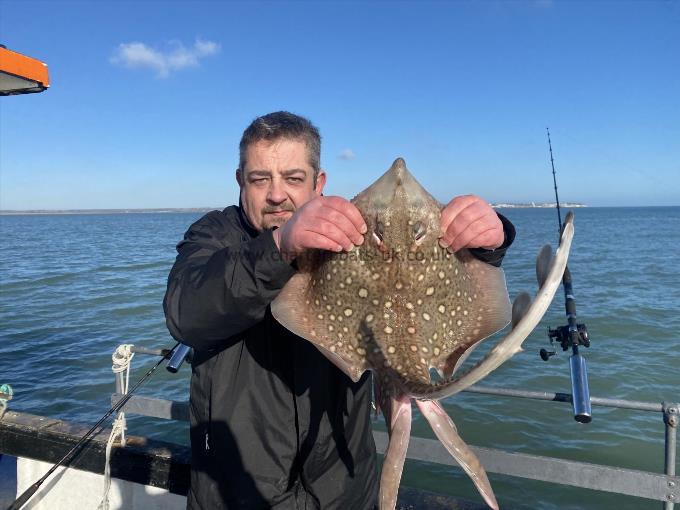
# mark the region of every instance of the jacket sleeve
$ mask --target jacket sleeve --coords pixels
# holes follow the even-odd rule
[[[502,245],[494,250],[489,250],[481,248],[474,248],[469,250],[471,254],[480,260],[496,267],[500,267],[506,252],[514,240],[516,232],[512,223],[504,216],[499,213],[496,213],[503,224],[504,236],[504,241]]]
[[[167,327],[174,338],[198,350],[212,349],[224,344],[231,337],[247,329],[263,319],[268,306],[296,270],[281,258],[270,230],[263,232],[252,240],[234,225],[230,225],[226,214],[216,211],[208,214],[191,226],[177,247],[178,255],[169,276],[167,289],[163,303]]]

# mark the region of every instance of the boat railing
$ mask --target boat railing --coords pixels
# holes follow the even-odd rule
[[[630,496],[662,501],[664,510],[673,510],[675,503],[680,503],[680,477],[676,475],[677,430],[680,420],[680,402],[650,402],[591,397],[591,404],[595,406],[658,413],[662,419],[665,436],[663,473],[652,472],[523,453],[511,452],[500,449],[472,446],[487,472],[540,481]],[[133,395],[122,409],[126,413],[171,420],[189,421],[189,411],[188,402]],[[456,467],[460,467],[439,441],[411,436],[407,455],[409,459]],[[465,392],[505,397],[571,403],[571,393],[541,392],[480,386],[469,387]],[[387,432],[373,430],[377,452],[383,454],[388,444]],[[122,373],[115,373],[116,392],[112,396],[112,405],[123,397],[124,380]],[[132,346],[132,351],[139,354],[164,355],[167,351],[142,348]]]

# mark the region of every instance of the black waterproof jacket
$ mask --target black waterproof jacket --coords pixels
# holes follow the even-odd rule
[[[209,213],[191,226],[177,247],[178,255],[171,272],[164,303],[167,325],[173,337],[194,348],[190,396],[192,461],[188,509],[216,510],[221,509],[373,509],[377,502],[378,479],[375,448],[371,431],[371,386],[368,372],[355,384],[308,342],[283,329],[271,316],[269,305],[296,270],[282,261],[270,230],[259,232],[252,227],[239,207],[234,206]],[[514,227],[502,216],[507,241],[496,251],[472,250],[480,259],[498,266],[514,237]]]

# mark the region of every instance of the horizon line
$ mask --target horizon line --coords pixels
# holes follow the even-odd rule
[[[111,214],[129,213],[128,214],[140,213],[207,212],[215,210],[222,210],[228,206],[219,207],[201,206],[199,207],[159,207],[137,208],[133,207],[127,208],[86,208],[64,209],[0,209],[0,215],[5,216],[17,215],[64,214],[86,214],[90,213]],[[555,208],[555,203],[541,202],[534,205],[527,203],[510,203],[504,202],[499,204],[491,203],[491,206],[496,209],[546,209]],[[667,207],[679,207],[679,205],[603,205],[593,206],[582,203],[575,203],[569,202],[564,204],[560,204],[560,208],[567,208],[571,207],[582,208],[606,208]]]

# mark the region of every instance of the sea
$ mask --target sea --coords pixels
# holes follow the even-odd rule
[[[168,348],[175,345],[165,326],[162,304],[168,273],[176,256],[175,245],[202,212],[160,213],[0,215],[0,384],[9,383],[15,392],[9,408],[93,425],[109,408],[114,385],[110,356],[119,344],[128,343],[149,348]],[[579,322],[587,325],[592,345],[581,350],[587,361],[591,396],[661,403],[680,400],[680,207],[585,208],[575,209],[575,235],[569,262]],[[576,423],[570,404],[464,393],[443,400],[462,437],[473,445],[635,469],[664,472],[664,426],[661,414],[593,406],[591,424]],[[547,328],[566,324],[561,288],[542,322],[525,341],[523,350],[481,382],[484,386],[546,392],[570,392],[569,353],[550,343]],[[502,509],[660,509],[661,502],[491,474],[490,479]],[[517,236],[503,263],[510,298],[522,291],[536,292],[535,256],[545,243],[557,244],[558,222],[555,209],[511,208],[501,210],[516,226]],[[469,478],[456,468],[407,460],[402,484],[481,502]],[[186,401],[191,368],[184,366],[176,375],[160,369],[139,390],[139,394]],[[130,415],[128,433],[188,444],[188,424]],[[151,356],[137,355],[133,361],[131,383],[140,378],[157,360]],[[434,439],[432,431],[414,407],[413,435]],[[541,347],[557,353],[546,362],[539,357]],[[471,358],[472,363],[485,353],[482,347]],[[375,428],[385,430],[382,418],[376,418]],[[498,336],[483,342],[491,346]]]

